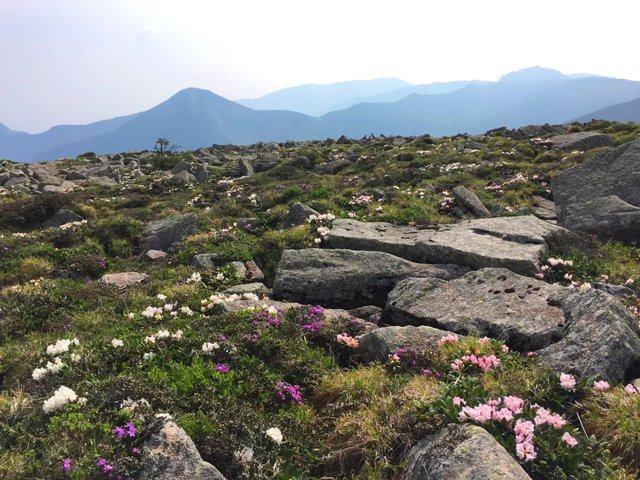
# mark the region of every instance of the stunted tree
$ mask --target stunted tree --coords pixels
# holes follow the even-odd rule
[[[155,143],[154,147],[154,151],[160,155],[173,154],[179,149],[179,146],[172,144],[169,139],[163,137],[158,139]]]

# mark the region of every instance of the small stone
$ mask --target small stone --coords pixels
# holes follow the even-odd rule
[[[149,275],[137,272],[121,272],[123,273],[106,274],[101,277],[99,281],[106,284],[115,286],[119,289],[122,289],[143,283],[149,280]]]
[[[148,250],[145,255],[150,259],[153,260],[158,260],[166,257],[167,253],[161,250]]]

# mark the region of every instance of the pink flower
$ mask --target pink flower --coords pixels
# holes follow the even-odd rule
[[[595,381],[593,385],[594,389],[598,390],[599,391],[605,391],[609,389],[611,385],[606,381],[603,380],[599,381]]]
[[[62,467],[62,471],[65,473],[67,473],[71,470],[72,464],[72,460],[69,458],[64,458],[63,461]]]
[[[503,344],[501,348],[503,353],[508,353],[510,350],[508,346]]]
[[[509,409],[505,407],[499,410],[495,409],[493,412],[493,419],[499,421],[503,421],[508,423],[512,421],[514,417],[513,416],[513,412]]]
[[[537,456],[533,443],[526,441],[527,442],[516,443],[516,453],[519,458],[524,460],[524,462],[534,460]]]
[[[568,445],[572,447],[575,447],[578,443],[578,441],[571,435],[567,432],[565,432],[562,437],[562,440]]]
[[[518,397],[514,396],[507,396],[503,398],[504,405],[515,414],[523,413],[524,400]]]
[[[569,374],[562,373],[561,375],[560,373],[560,384],[562,388],[566,390],[571,391],[575,390],[576,382],[575,377],[574,379],[573,375]]]
[[[447,343],[455,343],[459,341],[459,336],[455,334],[447,334],[439,339],[437,342],[437,346],[441,346]]]
[[[556,429],[560,428],[566,424],[566,422],[561,416],[550,411],[544,408],[540,407],[537,411],[537,415],[534,419],[535,424],[538,426],[548,424],[552,426]]]
[[[516,441],[520,443],[527,441],[533,437],[535,426],[533,422],[526,420],[519,419],[516,423],[514,429],[514,433],[516,436]]]
[[[629,394],[635,394],[639,393],[637,388],[633,385],[631,384],[627,384],[624,389],[625,392]]]
[[[460,406],[466,403],[465,400],[460,397],[457,396],[452,399],[453,404],[457,406]]]
[[[535,357],[536,353],[532,351],[528,351],[530,352],[527,352],[527,358],[531,358]]]

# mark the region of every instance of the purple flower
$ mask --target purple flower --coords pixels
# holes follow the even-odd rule
[[[118,440],[120,440],[124,438],[126,434],[125,429],[124,427],[116,426],[113,431],[115,436]]]
[[[126,437],[132,438],[136,436],[137,430],[133,422],[129,421],[123,426],[119,426],[115,427],[113,431],[115,436],[119,441]]]
[[[69,458],[64,458],[63,461],[62,467],[62,471],[65,473],[67,473],[71,470],[72,464],[72,460]]]
[[[132,452],[131,450],[132,455],[136,455],[136,456],[140,454],[140,449],[136,447],[132,448]]]
[[[303,403],[303,398],[299,388],[302,388],[298,385],[292,385],[288,383],[284,382],[278,382],[276,385],[277,390],[276,394],[279,399],[283,401],[289,400],[295,403]]]
[[[135,437],[137,432],[137,430],[133,422],[129,421],[126,425],[125,423],[125,428],[128,436],[131,438]]]
[[[105,475],[109,475],[113,469],[113,467],[109,464],[105,458],[100,458],[97,462],[96,466],[100,467]]]
[[[230,370],[229,366],[226,364],[217,364],[215,368],[217,372],[224,374],[228,373]]]

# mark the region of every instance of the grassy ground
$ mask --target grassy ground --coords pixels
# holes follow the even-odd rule
[[[500,343],[471,339],[444,345],[435,353],[404,352],[384,364],[362,365],[350,346],[336,339],[336,334],[358,335],[358,326],[347,321],[332,321],[307,310],[271,315],[262,311],[220,315],[215,308],[200,310],[211,294],[234,282],[204,274],[202,281],[191,282],[190,258],[196,253],[217,252],[229,260],[255,260],[271,282],[282,249],[314,247],[315,226],[306,225],[286,230],[281,225],[290,204],[299,200],[321,212],[364,220],[412,224],[456,221],[442,204],[452,187],[463,184],[474,191],[492,211],[508,215],[528,213],[535,195],[548,196],[551,176],[594,155],[599,151],[560,153],[531,141],[496,136],[483,138],[484,149],[464,149],[465,139],[416,140],[401,144],[379,140],[368,146],[315,143],[280,146],[277,155],[284,159],[275,168],[241,180],[226,182],[228,167],[216,167],[207,183],[181,189],[153,176],[154,169],[173,165],[188,154],[151,159],[145,170],[148,175],[112,188],[89,188],[64,196],[9,195],[0,199],[0,478],[104,478],[103,467],[95,465],[101,457],[113,467],[112,478],[134,476],[148,421],[157,413],[171,413],[193,438],[203,456],[231,478],[393,478],[402,471],[404,455],[415,441],[446,423],[458,421],[454,397],[461,397],[470,407],[498,397],[517,396],[524,400],[526,418],[533,418],[532,403],[562,414],[568,423],[560,429],[544,429],[536,440],[538,458],[521,463],[534,478],[634,478],[640,463],[640,395],[629,395],[618,385],[603,393],[580,383],[572,393],[561,388],[557,377],[526,356],[504,351]],[[640,249],[590,240],[551,254],[573,261],[573,267],[550,272],[562,282],[594,282],[606,276],[613,283],[640,286]],[[142,226],[150,220],[188,211],[198,214],[199,230],[175,247],[168,260],[154,262],[138,257]],[[94,281],[105,273],[131,270],[150,274],[150,282],[122,293]],[[318,175],[301,166],[300,155],[317,164],[349,151],[359,158],[338,175]],[[64,205],[88,219],[86,223],[67,228],[40,229],[37,224]],[[473,366],[454,371],[450,363],[466,354],[496,355],[501,364],[485,373]],[[574,127],[607,131],[617,143],[640,138],[640,128],[606,122]],[[73,389],[78,398],[52,413],[43,412],[43,403],[62,385]],[[486,427],[515,456],[513,434],[496,422]],[[35,381],[33,372],[58,356],[65,366]],[[46,348],[60,339],[77,339],[66,352],[49,355]],[[113,429],[133,420],[137,435],[118,440]],[[258,218],[248,232],[233,225],[241,217]],[[148,306],[161,307],[172,304],[154,319],[141,315]],[[284,438],[280,444],[264,432],[279,428]],[[579,440],[573,448],[560,438],[566,432]],[[245,147],[225,154],[231,160],[250,151]],[[202,352],[204,343],[218,344],[210,353]],[[322,322],[320,329],[304,327],[314,320]],[[70,470],[63,472],[63,459],[70,459]]]

